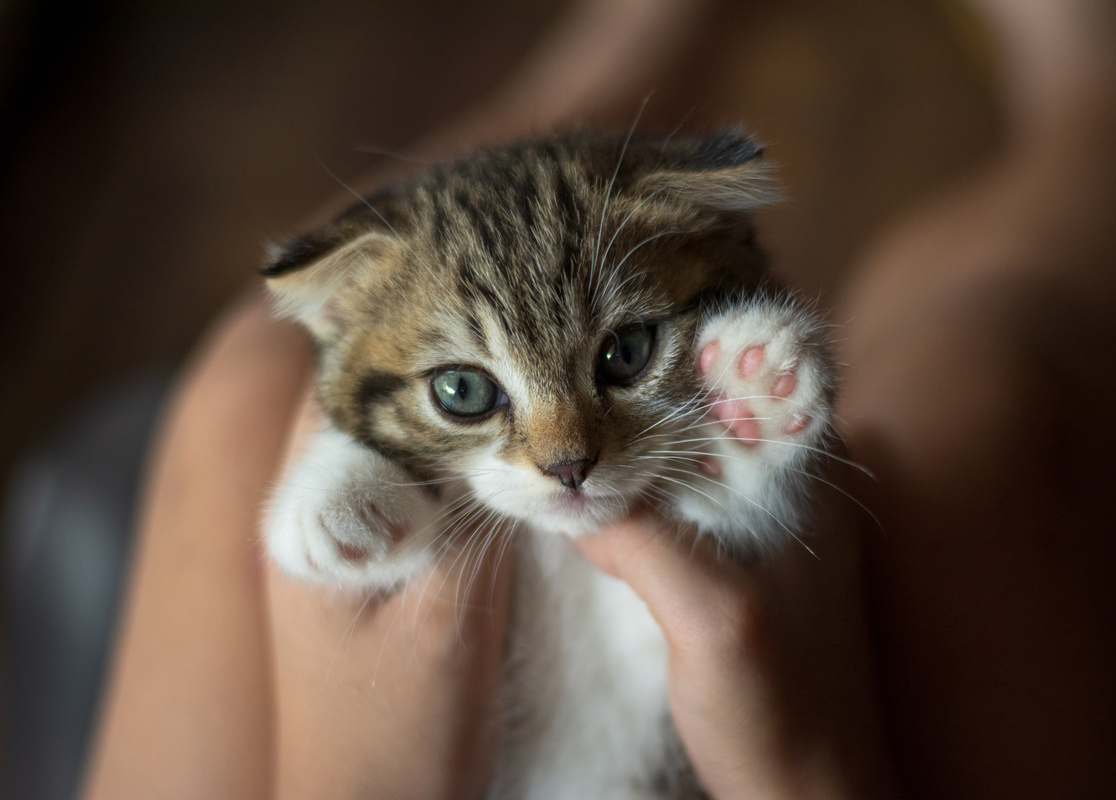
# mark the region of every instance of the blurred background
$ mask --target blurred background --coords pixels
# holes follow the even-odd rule
[[[69,797],[74,788],[128,541],[132,500],[147,431],[169,377],[223,306],[255,283],[265,243],[292,234],[386,162],[452,119],[460,132],[468,109],[513,98],[517,79],[590,5],[610,6],[633,15],[664,0],[318,0],[313,2],[242,0],[7,0],[0,9],[0,484],[7,487],[3,557],[3,747],[0,793],[13,798]],[[650,92],[642,125],[666,130],[742,124],[768,144],[790,201],[764,214],[760,229],[780,271],[824,306],[869,238],[913,203],[976,165],[996,145],[1001,127],[987,42],[962,3],[945,0],[707,0],[691,3],[684,30],[659,52],[643,52],[621,89],[598,96],[585,118],[626,128]],[[568,97],[534,97],[525,118],[547,124]],[[454,150],[473,136],[440,138],[442,150]]]

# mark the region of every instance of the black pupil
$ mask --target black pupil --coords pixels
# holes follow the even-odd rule
[[[614,334],[607,340],[602,350],[599,368],[600,376],[605,382],[617,384],[625,382],[636,376],[649,361],[652,341],[652,329],[646,325],[640,324],[624,328]]]

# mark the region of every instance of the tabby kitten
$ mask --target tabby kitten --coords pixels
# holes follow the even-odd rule
[[[773,197],[757,145],[736,132],[689,139],[576,133],[489,149],[380,190],[316,233],[289,243],[265,271],[281,313],[304,322],[320,346],[319,399],[333,426],[317,435],[277,488],[266,525],[270,554],[286,572],[308,580],[366,589],[393,589],[425,570],[465,519],[500,519],[514,534],[518,564],[506,680],[509,714],[491,798],[701,797],[668,722],[665,641],[643,604],[625,585],[591,568],[570,543],[647,502],[712,536],[741,558],[781,543],[803,522],[808,485],[828,442],[833,374],[821,326],[811,313],[769,284],[749,213]]]

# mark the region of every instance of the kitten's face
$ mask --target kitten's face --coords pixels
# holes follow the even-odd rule
[[[311,267],[272,279],[281,299],[294,297],[312,312],[299,311],[321,343],[320,398],[336,425],[406,466],[419,479],[463,478],[483,506],[544,528],[578,533],[619,516],[645,492],[671,444],[666,435],[695,418],[694,336],[704,299],[748,286],[761,267],[745,215],[692,202],[679,176],[692,175],[643,142],[624,151],[621,139],[573,137],[491,153],[447,168],[353,210],[320,240],[302,240],[272,272]],[[694,171],[700,177],[724,170]]]

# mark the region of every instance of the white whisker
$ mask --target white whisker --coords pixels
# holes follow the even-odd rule
[[[594,271],[601,271],[603,265],[599,263],[598,259],[607,211],[612,194],[613,189],[629,145],[641,117],[651,96],[647,95],[642,102],[621,147],[619,155],[607,188],[605,194],[592,258],[590,262],[589,284],[591,288],[594,284]]]

